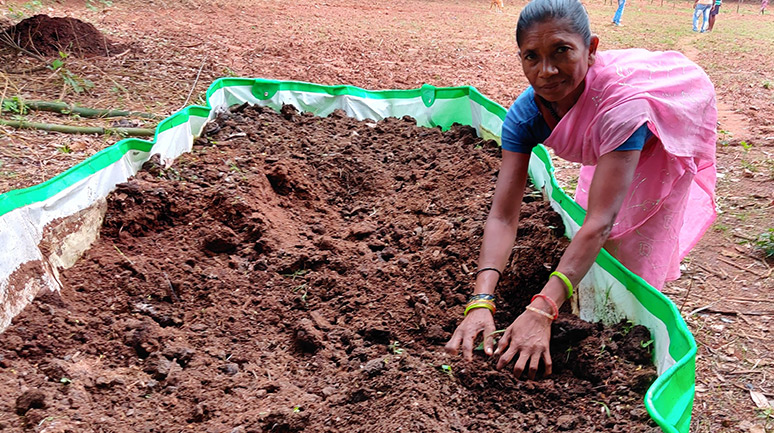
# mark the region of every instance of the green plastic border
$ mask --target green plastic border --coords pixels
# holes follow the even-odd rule
[[[193,116],[206,118],[212,109],[208,107],[190,106],[158,123],[153,141],[131,138],[122,140],[100,151],[86,160],[81,162],[62,173],[42,183],[25,188],[9,191],[0,195],[0,216],[18,208],[49,199],[69,187],[118,161],[128,152],[132,151],[149,152],[157,140],[159,134],[185,123]]]
[[[367,90],[350,85],[328,86],[304,82],[243,78],[221,78],[212,83],[207,92],[207,106],[189,106],[167,118],[158,125],[153,140],[124,139],[51,179],[32,187],[10,191],[0,195],[0,216],[18,208],[46,200],[78,182],[120,160],[129,151],[149,152],[161,133],[190,121],[194,117],[206,119],[211,114],[210,98],[216,91],[236,86],[251,86],[253,96],[260,100],[268,99],[281,91],[320,93],[335,96],[353,96],[369,99],[398,99],[421,98],[426,107],[430,107],[438,100],[468,98],[504,121],[507,109],[483,96],[475,87],[467,86],[438,88],[427,85],[415,89],[401,90]],[[631,273],[604,250],[595,262],[609,272],[629,290],[643,306],[666,325],[670,339],[669,352],[676,363],[659,376],[645,394],[644,404],[652,419],[667,433],[688,433],[694,399],[696,343],[680,313],[671,301],[639,277]],[[580,225],[583,221],[586,212],[558,186],[549,154],[544,147],[538,146],[533,153],[544,163],[553,187],[552,198]],[[471,124],[472,116],[469,111],[433,117],[436,125],[446,129],[454,123]],[[493,131],[482,130],[483,133],[499,140]]]

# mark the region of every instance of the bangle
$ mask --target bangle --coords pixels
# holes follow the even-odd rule
[[[464,311],[464,316],[467,316],[468,312],[471,310],[479,308],[488,308],[494,316],[496,309],[493,301],[485,301],[476,301],[472,303],[468,303]]]
[[[483,267],[485,268],[478,269],[475,274],[476,279],[477,278],[479,274],[485,271],[489,271],[489,270],[497,272],[498,276],[498,280],[502,275],[501,271],[494,267]]]
[[[490,294],[473,294],[469,299],[466,305],[464,312],[465,317],[469,311],[476,308],[486,308],[490,310],[494,314],[496,310],[494,299],[494,295]]]
[[[531,300],[530,303],[534,301],[537,298],[543,298],[551,307],[553,311],[553,319],[554,321],[557,317],[558,319],[558,308],[554,300],[547,296],[541,293],[537,293],[539,294],[534,295]]]
[[[469,299],[467,303],[470,304],[476,301],[480,301],[481,300],[486,301],[490,301],[494,303],[494,295],[490,294],[473,294]]]
[[[571,298],[573,295],[573,286],[571,282],[567,276],[562,273],[558,271],[555,271],[550,274],[549,278],[556,276],[563,281],[567,289],[568,295],[567,294],[567,299]]]
[[[533,306],[529,305],[527,307],[526,305],[526,310],[534,312],[544,316],[548,318],[553,321],[554,319],[555,321],[555,317],[551,315],[551,314]]]

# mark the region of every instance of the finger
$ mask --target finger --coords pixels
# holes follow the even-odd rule
[[[516,352],[515,350],[508,349],[500,355],[496,367],[497,371],[503,368],[508,364],[510,363],[514,356]]]
[[[542,356],[537,354],[533,354],[530,358],[527,373],[529,380],[535,380],[539,366]]]
[[[489,324],[485,326],[484,333],[485,336],[484,341],[484,350],[485,354],[491,356],[494,350],[494,333],[496,330],[493,324]]]
[[[544,375],[544,376],[548,376],[552,374],[552,359],[549,350],[545,350],[543,354],[543,360],[545,368]]]
[[[463,337],[462,342],[462,347],[463,359],[466,361],[472,361],[472,354],[474,346],[474,340],[478,333],[472,333],[472,335],[467,335]]]
[[[513,369],[516,378],[520,378],[525,369],[527,363],[531,356],[524,351],[519,353],[519,357],[516,362]]]
[[[494,352],[494,355],[497,355],[505,351],[509,345],[511,338],[511,332],[509,327],[500,339]]]
[[[444,347],[444,350],[448,353],[452,355],[456,355],[459,349],[461,341],[461,332],[456,329],[451,338]]]
[[[518,351],[519,350],[515,347],[510,347],[502,353],[500,357],[496,366],[496,369],[501,369],[511,362],[511,361]]]

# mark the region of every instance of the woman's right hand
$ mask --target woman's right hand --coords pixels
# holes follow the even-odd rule
[[[483,333],[484,341],[484,352],[488,355],[492,356],[494,348],[494,336],[493,334],[496,330],[493,316],[489,309],[485,308],[477,308],[469,311],[467,315],[457,328],[449,341],[445,346],[445,352],[455,355],[458,353],[460,347],[462,347],[463,358],[466,362],[472,360],[472,355],[478,335]]]

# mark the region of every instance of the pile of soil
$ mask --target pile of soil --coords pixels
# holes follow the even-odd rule
[[[0,337],[0,427],[3,431],[284,432],[506,431],[659,432],[643,408],[642,396],[656,375],[649,354],[650,335],[645,328],[624,323],[608,328],[563,313],[553,326],[554,375],[537,381],[517,380],[510,370],[497,371],[480,350],[470,364],[444,353],[442,348],[461,319],[463,306],[472,289],[472,275],[502,151],[493,142],[480,140],[471,127],[456,126],[447,131],[417,126],[413,118],[356,121],[337,111],[325,118],[300,113],[288,105],[278,113],[267,108],[239,106],[207,125],[205,137],[168,169],[151,160],[137,176],[111,193],[100,239],[72,268],[63,272],[61,292],[41,294]],[[545,282],[567,245],[560,219],[534,190],[526,195],[521,217],[520,240],[498,290],[497,328],[506,328]]]
[[[124,45],[112,42],[107,38],[91,24],[72,17],[51,17],[44,14],[39,14],[23,20],[15,25],[4,30],[3,37],[7,37],[17,45],[26,50],[44,56],[57,56],[60,52],[79,57],[107,56],[120,53],[128,49]]]

